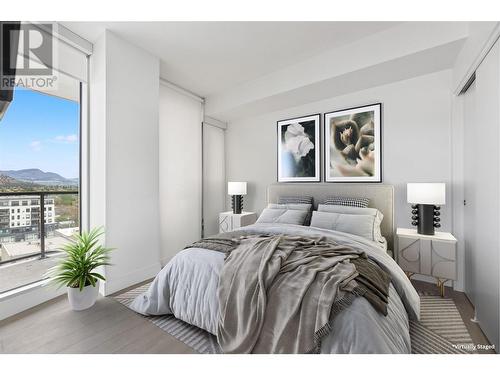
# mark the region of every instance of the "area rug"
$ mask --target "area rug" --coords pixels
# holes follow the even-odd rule
[[[410,334],[413,354],[464,354],[469,353],[462,348],[472,344],[472,340],[456,306],[452,299],[435,296],[421,296],[421,322],[410,322]],[[171,315],[151,317],[143,317],[158,327],[178,339],[197,352],[203,354],[220,354],[221,350],[214,335],[177,319]],[[134,298],[148,289],[149,283],[113,297],[115,300],[128,307]]]
[[[217,337],[204,330],[186,323],[176,318],[172,315],[150,316],[149,317],[140,315],[169,334],[173,336],[200,354],[221,354],[222,352],[217,342]],[[135,298],[147,290],[150,284],[148,283],[114,297],[115,300],[128,307]]]

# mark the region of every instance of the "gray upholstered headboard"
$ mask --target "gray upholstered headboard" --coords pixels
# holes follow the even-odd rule
[[[305,195],[314,197],[314,208],[317,209],[318,204],[322,203],[324,199],[330,196],[361,197],[365,197],[370,199],[369,207],[376,208],[381,211],[384,216],[381,226],[382,235],[388,240],[388,249],[393,250],[394,224],[394,189],[393,185],[373,184],[345,183],[290,183],[286,184],[273,184],[268,186],[267,193],[267,203],[277,203],[279,196],[286,196]]]

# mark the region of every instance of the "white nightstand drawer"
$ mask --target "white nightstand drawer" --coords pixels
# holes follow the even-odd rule
[[[418,239],[403,237],[398,237],[397,241],[398,243],[397,248],[399,249],[398,254],[398,262],[401,268],[405,271],[415,273],[421,273],[420,264],[420,242]]]
[[[431,264],[432,266],[431,275],[435,277],[447,279],[456,280],[456,253],[455,244],[447,243],[436,241],[432,241],[431,256]]]
[[[227,212],[219,213],[219,233],[229,232],[245,226],[250,225],[255,223],[257,219],[257,215],[252,212],[243,212],[240,214],[235,214],[231,211]]]
[[[456,240],[451,233],[441,232],[436,232],[436,236],[422,235],[418,234],[415,230],[398,228],[397,233],[397,241],[398,263],[402,269],[406,272],[409,277],[414,274],[418,274],[432,276],[438,279],[438,284],[441,289],[441,294],[445,293],[443,285],[445,280],[456,280],[457,276],[456,265]]]

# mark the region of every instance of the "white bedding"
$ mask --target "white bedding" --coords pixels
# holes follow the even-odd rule
[[[345,310],[335,318],[332,333],[322,342],[322,353],[411,353],[408,318],[419,319],[419,297],[404,273],[394,261],[374,243],[358,236],[327,230],[287,224],[256,224],[244,228],[248,232],[261,233],[305,235],[322,235],[338,242],[362,249],[385,270],[390,273],[392,280],[389,296],[388,315],[384,316],[375,311],[366,299],[358,298]],[[139,296],[133,301],[131,308],[144,315],[155,315],[172,314],[179,319],[196,326],[216,335],[217,331],[219,309],[217,295],[217,289],[220,271],[224,263],[224,254],[206,249],[190,248],[180,252],[160,271],[147,292]]]

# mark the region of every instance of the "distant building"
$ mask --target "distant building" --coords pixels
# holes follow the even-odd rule
[[[36,240],[39,236],[40,202],[40,198],[30,198],[22,196],[5,196],[0,198],[0,243],[4,243],[26,241]],[[46,198],[44,202],[44,221],[46,225],[46,231],[47,235],[52,235],[55,229],[56,224],[55,219],[55,210],[54,199],[50,198]]]

